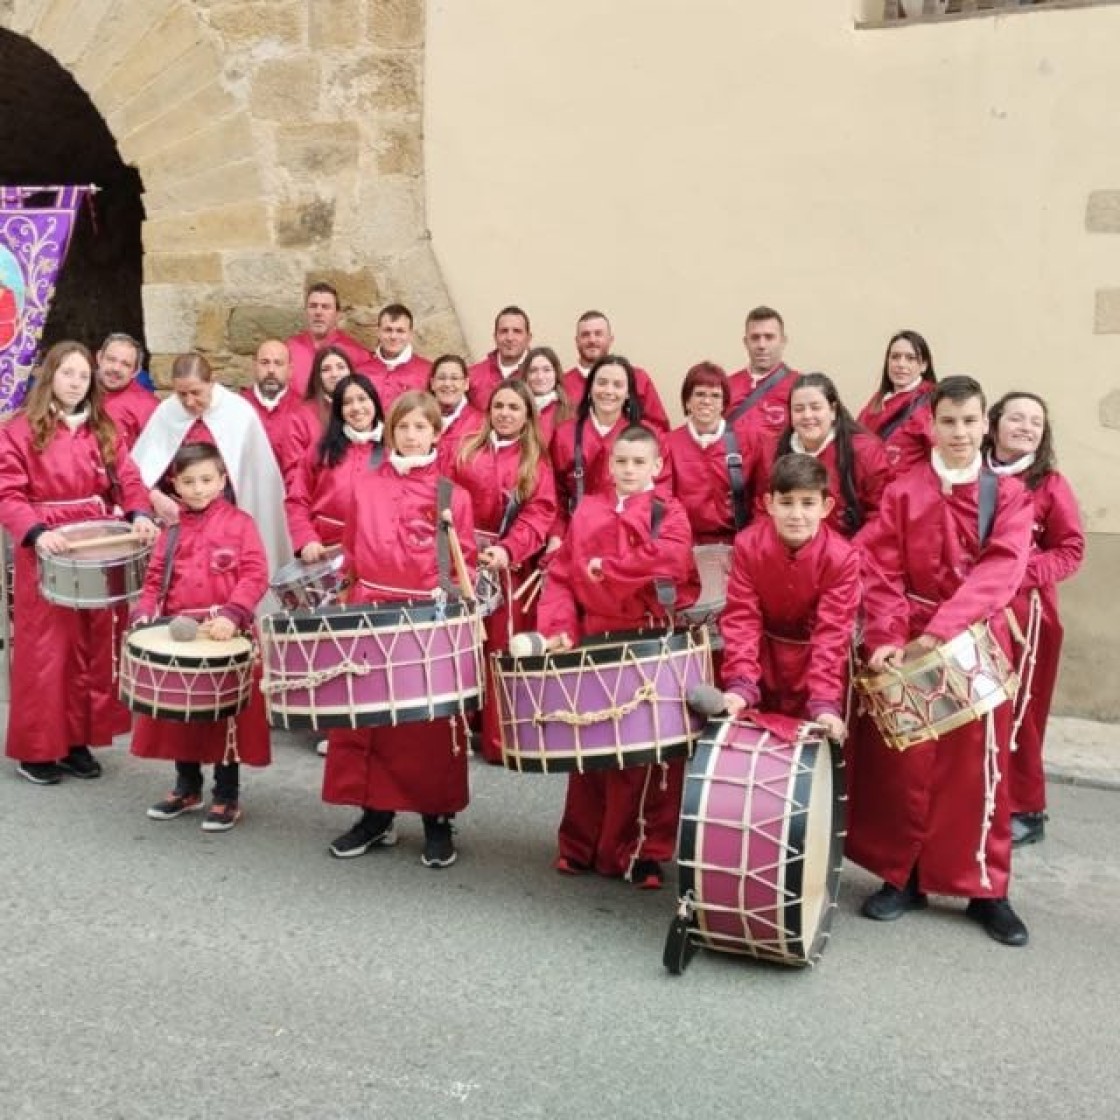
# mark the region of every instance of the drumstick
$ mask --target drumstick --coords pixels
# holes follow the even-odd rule
[[[517,601],[528,594],[543,578],[543,572],[539,569],[535,569],[519,586],[512,594],[512,600]]]
[[[134,531],[121,534],[109,534],[76,540],[68,541],[68,551],[75,551],[115,544],[126,543],[140,540],[139,535]]]
[[[475,598],[475,592],[468,573],[458,536],[453,523],[453,516],[450,510],[445,510],[442,515],[447,530],[450,551],[463,598],[469,602],[473,602]]]

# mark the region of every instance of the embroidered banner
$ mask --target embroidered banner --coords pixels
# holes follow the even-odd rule
[[[37,360],[40,343],[59,274],[65,260],[79,204],[84,197],[97,189],[91,186],[0,186],[0,418],[7,416],[19,406],[26,390],[28,377]]]

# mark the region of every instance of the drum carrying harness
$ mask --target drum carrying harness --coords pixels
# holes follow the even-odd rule
[[[722,439],[724,444],[725,458],[728,471],[732,504],[732,511],[736,532],[743,530],[749,519],[746,497],[742,455],[729,420],[725,425]]]
[[[676,589],[674,583],[670,580],[655,577],[654,584],[659,604],[667,613],[671,613],[676,604]],[[653,497],[651,505],[651,540],[656,540],[665,514],[665,505],[660,499]]]
[[[453,523],[442,515],[451,512],[452,484],[448,478],[441,476],[437,480],[436,525],[438,578],[440,589],[449,597],[456,593],[451,574],[451,561],[449,531]]]
[[[734,424],[755,404],[790,373],[783,363],[775,370],[766,375],[752,391],[738,403],[728,416],[727,421],[729,425]],[[786,370],[780,376],[774,377],[780,370]]]
[[[928,393],[920,393],[876,432],[881,440],[885,441],[928,400]]]

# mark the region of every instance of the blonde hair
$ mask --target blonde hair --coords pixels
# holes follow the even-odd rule
[[[432,426],[436,435],[442,430],[443,420],[439,405],[434,396],[424,390],[411,390],[402,394],[391,406],[386,423],[386,445],[395,450],[395,430],[405,415],[418,409]]]

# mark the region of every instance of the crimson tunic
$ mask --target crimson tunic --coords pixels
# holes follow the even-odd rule
[[[1064,631],[1060,620],[1057,584],[1073,575],[1082,563],[1085,539],[1076,499],[1067,480],[1056,471],[1049,472],[1030,494],[1034,507],[1033,543],[1023,584],[1012,605],[1020,630],[1026,635],[1034,597],[1038,603],[1038,643],[1032,672],[1025,666],[1020,674],[1023,681],[1015,709],[1017,747],[1010,756],[1010,796],[1012,813],[1041,812],[1046,806],[1043,743],[1057,676]],[[1016,656],[1022,656],[1022,646],[1015,644]]]
[[[486,637],[487,690],[482,715],[482,755],[490,762],[499,763],[502,759],[495,684],[492,677],[490,653],[507,650],[510,633],[533,629],[533,610],[526,611],[520,602],[512,602],[512,592],[532,571],[556,516],[555,485],[546,464],[539,464],[534,488],[527,500],[519,504],[514,518],[498,542],[509,553],[510,567],[500,576],[503,592],[503,604],[485,619]],[[453,459],[447,475],[469,493],[476,530],[497,535],[505,518],[511,495],[515,493],[520,462],[519,444],[498,448],[487,445],[465,462]]]
[[[654,578],[667,579],[677,587],[677,609],[694,604],[700,587],[692,553],[692,537],[684,507],[673,498],[663,499],[664,513],[656,539],[652,533],[652,491],[626,498],[619,513],[617,495],[590,494],[577,508],[563,545],[554,553],[537,613],[541,632],[551,637],[565,632],[574,640],[606,631],[665,625],[665,611],[658,601]],[[625,875],[637,860],[669,861],[675,848],[684,770],[682,759],[663,764],[569,775],[565,808],[558,835],[559,856],[611,876]],[[603,580],[593,580],[586,571],[589,559],[601,557]]]
[[[1029,551],[1032,514],[1030,499],[1018,479],[1000,478],[992,532],[982,551],[979,546],[977,482],[954,486],[946,496],[932,466],[923,463],[887,488],[878,518],[859,542],[869,559],[863,575],[868,586],[864,639],[869,650],[888,643],[900,646],[924,633],[945,642],[979,620],[989,620],[995,638],[1007,649],[1009,642],[1003,613],[1025,573]],[[869,718],[857,720],[850,743],[855,763],[850,776],[848,856],[900,889],[916,863],[921,891],[969,897],[1005,897],[1010,875],[1010,825],[1007,781],[997,781],[988,835],[983,838],[986,788],[986,719],[974,721],[942,737],[899,752],[887,748]],[[998,770],[1004,777],[1008,770],[1011,705],[1005,703],[993,712]]]
[[[504,375],[499,366],[497,351],[493,349],[480,361],[470,366],[468,372],[469,380],[468,399],[473,408],[481,412],[486,412],[492,392],[499,386],[520,375],[521,365],[510,374]]]
[[[216,611],[249,632],[254,613],[268,589],[268,563],[263,543],[252,516],[219,497],[201,512],[182,508],[178,536],[171,562],[172,571],[165,600],[160,601],[170,535],[163,534],[157,544],[145,578],[144,589],[135,611],[137,617],[151,618],[184,614],[203,619]],[[248,704],[236,718],[216,721],[187,723],[136,715],[131,752],[140,757],[206,764],[237,760],[253,766],[266,766],[271,762],[269,729],[256,671]],[[237,759],[227,757],[227,742],[236,746]],[[184,653],[190,652],[190,643],[174,643],[181,646]]]
[[[727,409],[728,416],[732,415],[739,404],[759,386],[765,384],[765,390],[744,413],[735,419],[733,426],[738,435],[743,427],[756,433],[769,433],[776,437],[786,428],[789,418],[789,401],[798,372],[781,363],[764,378],[756,382],[747,367],[728,376],[732,393]]]
[[[765,516],[736,536],[725,609],[719,621],[725,647],[721,671],[725,689],[741,695],[752,706],[795,717],[815,719],[826,713],[845,718],[849,651],[860,599],[860,567],[858,549],[825,524],[807,544],[793,552],[780,539],[771,518]]]
[[[339,329],[317,343],[307,330],[289,338],[286,342],[290,356],[291,374],[289,388],[298,397],[302,397],[307,387],[315,357],[318,351],[331,345],[342,350],[356,370],[370,358],[369,351],[355,338]]]
[[[913,390],[890,395],[886,403],[882,403],[881,394],[875,394],[859,414],[858,422],[876,436],[917,399],[921,402],[914,411],[883,439],[884,448],[892,479],[906,473],[912,466],[928,460],[933,446],[933,421],[928,399],[934,387],[932,383],[923,380]]]
[[[666,434],[670,429],[669,418],[650,375],[642,368],[634,366],[636,392],[641,406],[642,423],[661,434]],[[563,387],[573,408],[577,407],[582,399],[587,376],[577,365],[564,374]]]
[[[467,403],[450,424],[444,417],[444,426],[441,430],[438,443],[439,462],[445,475],[451,475],[452,465],[464,443],[476,436],[483,426],[485,418],[483,414]]]
[[[323,780],[323,798],[326,802],[388,811],[411,811],[427,814],[452,814],[466,807],[469,800],[466,737],[461,718],[455,717],[388,727],[331,730]],[[426,599],[439,582],[436,539],[438,468],[434,463],[400,475],[388,460],[367,476],[356,492],[343,536],[347,570],[354,580],[349,603],[402,601],[408,598]],[[467,565],[473,570],[476,559],[470,497],[458,486],[452,488],[451,511]]]
[[[390,368],[376,351],[367,357],[356,370],[369,378],[377,391],[386,417],[395,399],[407,391],[419,390],[427,392],[429,388],[431,361],[414,353],[407,361]]]
[[[131,380],[126,387],[118,391],[102,391],[102,403],[105,410],[111,418],[127,448],[131,450],[146,423],[161,402],[156,395],[139,385],[135,380]]]
[[[380,445],[355,442],[349,444],[342,460],[335,467],[322,463],[317,444],[307,451],[292,476],[285,502],[285,510],[293,549],[297,556],[307,544],[318,542],[328,547],[341,543],[345,524],[359,481],[370,471],[376,447],[381,450]]]
[[[265,408],[254,389],[250,387],[244,390],[242,395],[251,405],[261,421],[283,477],[286,490],[290,487],[292,474],[298,469],[303,451],[318,435],[318,415],[300,395],[290,388],[283,392],[274,408]]]
[[[7,756],[26,762],[52,762],[64,757],[72,745],[104,746],[130,726],[130,715],[116,697],[117,614],[113,609],[89,610],[52,605],[40,595],[36,551],[28,539],[36,530],[106,517],[115,504],[133,512],[148,511],[148,496],[137,469],[118,436],[114,470],[120,482],[119,492],[113,485],[93,433],[85,423],[73,432],[60,423],[42,451],[32,449],[32,434],[25,415],[19,413],[0,429],[0,521],[12,538],[15,553],[14,614],[19,635],[11,656],[11,690],[6,747]]]

